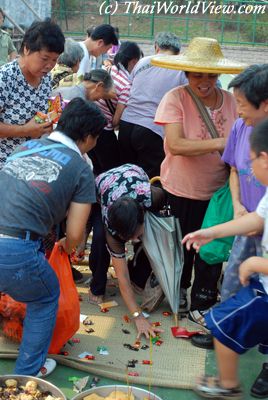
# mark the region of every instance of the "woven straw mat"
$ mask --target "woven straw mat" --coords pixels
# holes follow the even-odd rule
[[[194,385],[196,377],[205,372],[205,365],[206,351],[192,346],[189,339],[177,339],[173,337],[170,328],[174,323],[173,315],[163,316],[163,311],[170,311],[168,304],[164,301],[160,308],[150,315],[150,322],[161,322],[161,326],[164,330],[160,337],[163,342],[161,346],[150,344],[149,340],[142,338],[141,345],[148,344],[149,348],[145,350],[134,351],[124,347],[124,343],[133,345],[136,339],[136,330],[134,323],[125,321],[123,317],[128,313],[119,294],[116,279],[109,279],[107,289],[105,301],[115,300],[119,305],[110,309],[108,313],[102,313],[99,307],[89,303],[87,297],[88,287],[84,284],[78,285],[78,289],[81,299],[81,314],[90,318],[94,325],[86,326],[80,323],[80,328],[74,337],[80,339],[80,343],[67,343],[63,350],[70,353],[66,356],[58,355],[53,356],[59,363],[64,365],[95,374],[133,384],[140,384],[189,389]],[[0,358],[16,358],[19,344],[13,343],[2,336],[0,331]],[[199,329],[196,325],[183,319],[179,321],[180,325],[190,330]],[[78,357],[83,351],[95,355],[95,360],[86,360]],[[133,359],[138,361],[135,368],[126,368],[127,362]],[[105,355],[99,354],[98,347],[105,347],[109,354]],[[153,365],[143,365],[141,360],[151,360]],[[85,328],[94,328],[94,333],[86,333]],[[139,376],[129,376],[128,373],[138,372]],[[124,328],[129,334],[122,332]],[[81,316],[81,321],[85,318]]]

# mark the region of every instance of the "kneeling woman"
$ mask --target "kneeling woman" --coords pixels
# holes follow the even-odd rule
[[[100,175],[96,178],[97,192],[101,206],[102,216],[105,228],[107,247],[112,257],[112,261],[118,280],[121,294],[133,318],[137,328],[139,338],[143,333],[148,339],[150,334],[154,336],[159,329],[152,327],[150,323],[146,320],[136,302],[131,285],[125,254],[125,243],[130,240],[138,239],[143,234],[144,212],[149,209],[152,210],[160,210],[165,204],[165,195],[163,190],[158,187],[151,186],[149,179],[145,172],[140,167],[130,164],[127,164],[110,170]]]

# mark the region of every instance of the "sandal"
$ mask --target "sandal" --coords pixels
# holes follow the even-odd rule
[[[202,376],[197,382],[197,383],[193,390],[200,396],[206,398],[210,399],[225,400],[239,400],[243,398],[243,394],[242,390],[240,386],[233,388],[224,388],[220,386],[219,379],[215,377],[209,376]]]
[[[98,305],[104,302],[104,296],[102,295],[94,295],[89,287],[89,303],[94,305]]]

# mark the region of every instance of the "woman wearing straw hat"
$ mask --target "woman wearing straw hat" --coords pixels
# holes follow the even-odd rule
[[[245,65],[224,58],[219,45],[215,39],[205,38],[194,38],[183,55],[156,58],[152,59],[152,64],[162,67],[185,70],[190,85],[182,86],[169,91],[163,98],[156,112],[155,122],[163,125],[165,132],[165,158],[161,166],[161,181],[168,194],[172,212],[180,220],[182,235],[201,227],[204,215],[210,199],[215,191],[226,183],[228,176],[228,170],[221,158],[229,132],[236,118],[236,110],[235,101],[232,94],[217,87],[216,83],[220,73],[238,73],[245,68]],[[203,312],[215,304],[217,297],[217,285],[221,272],[222,264],[208,265],[194,251],[186,252],[181,283],[181,296],[180,305],[181,311],[187,310],[187,290],[191,285],[192,266],[195,265],[195,277],[191,293],[190,319],[204,326]]]

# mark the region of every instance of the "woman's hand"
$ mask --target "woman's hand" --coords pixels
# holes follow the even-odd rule
[[[188,234],[183,238],[182,243],[182,244],[186,244],[187,251],[188,250],[190,250],[192,245],[192,247],[197,251],[195,252],[199,252],[201,246],[206,244],[210,242],[215,238],[210,229],[206,229],[202,229]]]
[[[136,325],[136,327],[138,332],[137,339],[140,339],[143,333],[148,340],[151,337],[149,336],[155,337],[156,335],[156,333],[162,333],[163,331],[164,330],[156,327],[153,327],[145,317],[144,317],[142,313],[141,315],[133,319]]]
[[[29,136],[32,138],[38,138],[45,134],[51,133],[53,129],[53,125],[52,122],[45,122],[40,124],[36,122],[34,117],[23,126],[25,134],[25,136]]]

